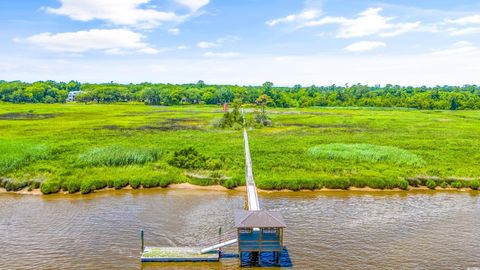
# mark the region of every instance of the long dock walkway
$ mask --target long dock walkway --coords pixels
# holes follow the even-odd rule
[[[253,211],[259,211],[260,209],[257,190],[254,179],[253,174],[252,164],[249,147],[248,136],[246,129],[246,127],[244,127],[243,131],[245,150],[246,175],[246,182],[248,201],[248,210]]]
[[[242,114],[244,125],[243,132],[245,153],[246,177],[247,198],[248,202],[248,210],[253,211],[259,211],[260,207],[257,190],[254,179],[252,166],[252,162],[249,147],[249,143],[248,136],[246,128],[246,124],[245,115],[242,108]],[[234,239],[221,243],[202,249],[201,253],[209,252],[216,249],[236,243],[239,239]]]
[[[220,243],[216,243],[216,244],[202,249],[198,248],[193,249],[191,248],[163,248],[149,247],[145,248],[141,259],[143,262],[166,261],[218,261],[219,259],[218,253],[215,255],[216,250],[222,247],[231,245],[238,242],[237,238]],[[257,190],[254,179],[247,132],[245,116],[243,109],[242,110],[242,114],[244,125],[243,132],[245,153],[246,175],[246,183],[248,203],[248,211],[261,211],[260,207]]]

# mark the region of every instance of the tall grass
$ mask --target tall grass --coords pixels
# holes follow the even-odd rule
[[[225,177],[223,181],[212,182],[231,187],[244,184],[244,158],[243,137],[240,131],[212,127],[207,124],[222,115],[218,106],[190,106],[158,107],[129,104],[102,105],[90,104],[1,104],[0,113],[24,113],[30,111],[41,114],[54,114],[55,117],[46,119],[0,120],[0,157],[9,159],[7,167],[4,163],[0,168],[9,167],[8,171],[0,174],[0,178],[9,179],[0,184],[13,190],[27,187],[24,182],[32,180],[45,183],[42,190],[53,193],[59,189],[78,194],[83,181],[106,180],[109,187],[119,188],[129,185],[131,179],[139,179],[143,187],[163,186],[172,183],[193,182],[186,174],[196,170],[217,171]],[[294,108],[290,109],[277,109],[271,116],[275,126],[249,130],[250,144],[256,183],[259,187],[273,189],[315,189],[327,186],[331,188],[344,188],[348,186],[386,188],[425,185],[428,179],[434,179],[438,187],[450,187],[453,182],[458,180],[462,186],[476,187],[477,183],[461,179],[480,179],[479,152],[480,110],[464,111],[375,110],[363,109]],[[205,164],[202,169],[182,168],[168,164],[173,153],[191,145],[206,157],[216,157],[211,164]],[[326,154],[323,148],[319,157],[307,155],[305,150],[316,145],[324,146],[336,142],[348,145],[341,151],[330,151],[341,156]],[[187,121],[196,129],[165,130],[157,127],[174,120]],[[162,153],[152,162],[131,158],[132,153],[147,152],[147,160],[153,160],[148,149],[161,149]],[[39,145],[48,148],[46,159],[31,149]],[[377,154],[386,151],[380,145],[393,147],[394,157]],[[352,146],[352,140],[369,145],[358,151],[358,147]],[[119,156],[112,145],[120,145],[121,150]],[[16,150],[5,150],[5,145],[11,148],[14,141]],[[94,184],[84,184],[85,193]],[[251,119],[253,115],[247,112],[247,118]],[[368,151],[377,152],[369,156]],[[16,155],[24,156],[15,160]]]
[[[11,171],[16,170],[23,166],[27,165],[37,160],[44,159],[48,157],[49,153],[49,149],[46,145],[42,144],[38,144],[20,141],[10,140],[0,140],[0,175]]]
[[[80,154],[78,157],[80,164],[84,166],[124,166],[134,164],[143,164],[148,162],[152,162],[158,160],[161,156],[161,150],[157,149],[147,148],[135,148],[118,145],[111,145],[113,146],[99,147],[93,148],[85,152]]]
[[[404,165],[420,167],[425,165],[425,161],[421,157],[406,150],[400,148],[389,146],[384,146],[369,144],[355,144],[334,143],[330,144],[324,144],[315,146],[308,149],[307,152],[312,157],[334,160],[348,160],[356,162],[379,163],[387,163],[399,165]]]

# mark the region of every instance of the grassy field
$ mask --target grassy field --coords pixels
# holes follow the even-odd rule
[[[244,183],[243,137],[240,130],[215,128],[212,123],[223,115],[220,106],[181,106],[165,107],[136,104],[103,105],[93,104],[35,104],[19,105],[2,103],[0,110],[0,185],[10,190],[41,187],[43,193],[54,193],[60,190],[85,193],[105,187],[121,188],[125,186],[144,187],[166,186],[171,183],[188,182],[201,185],[221,184],[230,188]],[[257,186],[266,189],[302,189],[363,187],[407,189],[409,185],[477,188],[480,175],[480,111],[424,111],[403,109],[310,108],[306,109],[269,109],[274,126],[249,130],[250,144]],[[183,149],[192,147],[198,152],[194,158],[206,166],[193,166],[187,162],[192,158],[172,160]]]

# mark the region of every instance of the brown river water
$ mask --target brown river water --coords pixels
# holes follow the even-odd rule
[[[220,225],[227,231],[233,226],[233,210],[245,207],[245,194],[237,191],[227,192],[193,190],[153,189],[151,190],[109,191],[88,195],[61,195],[41,196],[10,194],[0,194],[0,269],[238,269],[238,259],[225,259],[219,263],[140,263],[140,242],[139,231],[144,228],[146,245],[155,246],[191,246],[215,236]],[[295,269],[480,269],[480,192],[432,192],[428,191],[408,192],[333,192],[278,193],[260,194],[260,204],[266,209],[282,211],[288,226],[285,232],[285,240]]]

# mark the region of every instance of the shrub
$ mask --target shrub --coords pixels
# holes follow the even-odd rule
[[[110,188],[114,187],[114,180],[108,179],[110,180],[105,181],[107,182],[107,187]]]
[[[8,181],[4,186],[7,191],[17,191],[22,189],[27,186],[27,184],[26,182],[14,181]]]
[[[81,185],[80,181],[74,180],[68,180],[70,181],[66,181],[66,190],[70,193],[75,193],[80,191]]]
[[[80,190],[81,194],[87,194],[95,190],[96,189],[94,184],[93,181],[89,180],[85,180],[81,182]]]
[[[211,126],[219,128],[224,128],[225,126],[225,119],[223,118],[216,118],[214,119],[210,122],[210,124]]]
[[[397,181],[397,187],[403,190],[407,190],[409,185],[408,181],[407,181],[404,179],[400,179],[398,180]]]
[[[450,184],[452,188],[456,188],[459,189],[463,187],[463,183],[460,181],[455,181]]]
[[[447,188],[448,186],[448,185],[444,180],[439,186],[442,188]]]
[[[215,159],[211,158],[206,161],[205,167],[210,170],[218,170],[222,168],[223,166],[223,162],[219,159]]]
[[[263,180],[259,181],[258,180],[257,186],[258,188],[267,190],[278,189],[282,189],[282,188],[278,183],[278,181],[270,178],[266,179]]]
[[[350,179],[350,183],[352,187],[353,186],[359,188],[363,188],[367,186],[367,181],[364,180],[366,179],[362,179],[352,178],[354,179]]]
[[[470,183],[470,188],[474,190],[478,190],[480,186],[480,182],[477,180],[472,180]]]
[[[367,180],[367,183],[370,188],[379,189],[384,189],[386,186],[385,180],[380,178],[372,178]]]
[[[141,180],[139,179],[130,179],[129,182],[130,186],[134,189],[135,189],[139,188],[141,184]]]
[[[169,164],[175,167],[189,169],[196,169],[205,168],[206,164],[207,158],[201,154],[193,147],[190,147],[179,150],[180,151],[175,151],[172,158],[168,160]]]
[[[47,182],[43,182],[40,187],[42,193],[45,194],[49,194],[56,193],[60,190],[60,186],[61,187],[59,183],[54,181],[45,181]]]
[[[421,180],[420,180],[416,178],[411,178],[407,179],[407,180],[410,186],[415,187],[417,187],[421,185]]]
[[[430,179],[426,181],[426,186],[430,189],[436,189],[434,188],[438,185],[437,184],[434,180]]]
[[[144,188],[150,188],[159,186],[159,180],[154,178],[146,178],[141,180],[141,183]]]
[[[348,179],[336,178],[325,181],[324,184],[325,188],[332,189],[348,189],[350,186],[350,182]]]
[[[28,184],[30,189],[31,187],[32,191],[33,189],[37,189],[40,188],[41,184],[41,182],[37,181],[33,181],[35,180],[31,181]]]
[[[41,182],[33,180],[32,181],[28,181],[27,183],[28,187],[28,191],[31,191],[35,189],[39,189],[41,184]]]
[[[113,185],[115,189],[120,189],[128,185],[129,183],[130,182],[126,179],[115,179]]]
[[[293,180],[287,180],[277,183],[277,187],[285,188],[290,190],[297,191],[303,189],[315,190],[315,189],[319,188],[319,182],[318,180],[306,179],[297,179]]]
[[[230,178],[231,179],[228,179],[222,183],[223,186],[229,189],[233,189],[233,188],[237,187],[237,184],[235,180]]]
[[[302,189],[302,187],[298,180],[289,180],[282,184],[283,187],[288,189],[290,190],[297,191],[301,189]]]
[[[107,187],[107,181],[105,180],[100,179],[96,179],[92,181],[93,186],[95,190],[102,189]]]
[[[161,155],[161,151],[157,149],[153,149],[143,148],[145,149],[128,147],[117,145],[112,145],[114,146],[109,146],[91,149],[88,151],[79,155],[78,159],[79,159],[81,165],[88,166],[123,166],[133,164],[142,164],[155,161],[159,159]]]
[[[171,180],[172,178],[167,175],[168,176],[162,177],[160,178],[159,182],[159,186],[163,188],[167,187],[171,182],[170,178]]]

